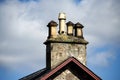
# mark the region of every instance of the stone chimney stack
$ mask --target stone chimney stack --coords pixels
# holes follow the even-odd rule
[[[65,13],[59,13],[58,20],[59,18],[59,34],[65,34],[66,32],[66,17]]]
[[[82,30],[83,26],[79,22],[75,24],[70,21],[66,23],[66,17],[65,13],[59,13],[58,20],[59,18],[59,30],[56,29],[58,28],[56,28],[58,24],[54,21],[50,21],[47,26],[48,26],[49,30],[48,34],[48,38],[45,42],[44,44],[46,45],[46,65],[48,69],[52,69],[54,68],[64,61],[70,57],[74,57],[75,58],[83,64],[86,65],[86,45],[89,43],[83,38],[83,34]],[[60,33],[57,33],[58,32]]]

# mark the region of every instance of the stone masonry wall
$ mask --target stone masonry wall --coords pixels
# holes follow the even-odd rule
[[[75,76],[71,71],[67,70],[64,71],[59,75],[55,78],[52,80],[81,80]]]
[[[86,46],[83,44],[77,44],[63,43],[51,43],[51,47],[50,45],[51,49],[50,47],[51,51],[50,49],[51,55],[50,54],[51,58],[51,68],[54,68],[55,67],[64,61],[69,57],[74,57],[78,60],[85,65],[86,63]]]

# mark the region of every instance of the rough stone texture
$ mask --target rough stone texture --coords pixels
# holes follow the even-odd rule
[[[73,34],[72,36],[64,34],[60,34],[59,36],[59,33],[56,37],[52,38],[52,37],[47,39],[45,43],[43,44],[46,44],[46,62],[47,68],[51,69],[54,68],[64,61],[68,58],[70,57],[74,57],[78,60],[85,65],[86,63],[86,46],[88,43],[83,37],[79,38],[81,37],[75,37]]]
[[[70,70],[66,70],[63,72],[55,78],[52,80],[81,80],[75,76]]]
[[[74,57],[78,60],[85,65],[86,63],[86,45],[82,44],[77,44],[63,43],[51,43],[49,47],[48,45],[47,51],[48,49],[47,53],[48,52],[47,54],[51,54],[47,56],[52,57],[50,58],[52,59],[47,62],[52,64],[50,64],[51,66],[51,68],[53,68],[57,66],[64,61],[69,57]]]

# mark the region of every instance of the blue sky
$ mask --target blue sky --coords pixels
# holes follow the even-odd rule
[[[49,21],[53,20],[57,22],[58,24],[58,13],[61,12],[65,12],[67,17],[67,22],[71,20],[74,24],[75,23],[79,22],[85,26],[83,30],[85,39],[90,42],[87,46],[87,65],[92,71],[98,75],[104,80],[119,80],[120,78],[119,73],[120,75],[119,67],[120,69],[120,44],[119,46],[120,40],[120,15],[119,17],[120,11],[120,4],[119,6],[120,1],[118,0],[48,0],[0,0],[0,80],[16,80],[27,75],[45,67],[45,46],[43,43],[47,38],[48,32],[48,28],[45,26],[47,25]]]

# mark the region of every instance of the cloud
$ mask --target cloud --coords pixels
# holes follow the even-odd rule
[[[27,4],[23,4],[19,2],[15,1],[16,2],[7,2],[3,4],[5,5],[1,5],[0,10],[0,38],[0,64],[5,66],[10,69],[18,69],[18,67],[22,69],[22,68],[25,69],[24,67],[27,67],[27,69],[33,70],[44,67],[45,65],[45,61],[42,61],[46,58],[42,56],[45,56],[45,45],[44,47],[43,43],[45,40],[47,35],[47,31],[42,27],[40,26],[44,25],[44,22],[42,20],[30,19],[29,18],[29,14],[30,16],[28,9]],[[33,66],[33,62],[34,64],[34,69]],[[46,37],[43,37],[44,36]],[[40,63],[42,64],[39,64]]]
[[[111,60],[113,60],[115,57],[114,53],[112,53],[108,51],[109,52],[105,51],[107,52],[103,52],[97,53],[88,57],[88,63],[92,64],[93,65],[101,67],[105,67],[109,65]]]
[[[42,0],[39,1],[29,0],[29,2],[23,2],[25,3],[15,0],[11,0],[13,1],[6,0],[6,2],[1,3],[0,8],[0,59],[0,64],[5,65],[10,68],[15,67],[23,67],[34,64],[39,65],[34,68],[37,69],[44,67],[46,65],[42,63],[45,62],[45,45],[43,45],[43,43],[46,39],[48,34],[47,33],[48,30],[46,26],[52,19],[58,22],[58,13],[61,12],[65,12],[67,16],[67,21],[71,21],[75,23],[77,22],[81,22],[85,27],[84,29],[84,33],[85,39],[89,41],[90,43],[88,46],[88,54],[90,55],[95,55],[90,57],[90,64],[102,65],[109,65],[109,59],[113,57],[111,56],[116,56],[112,53],[108,54],[109,52],[110,51],[99,53],[95,53],[96,48],[99,48],[108,45],[114,45],[118,44],[120,35],[119,33],[120,23],[119,24],[120,19],[119,15],[120,11],[118,7],[120,7],[117,0],[105,0],[107,1],[101,0],[102,1],[96,0],[83,0],[76,4],[77,3],[73,0],[55,0],[57,1],[49,0],[50,1]],[[91,62],[92,60],[91,58],[96,59],[96,62]],[[100,59],[101,57],[104,63],[104,64],[101,63]],[[32,69],[34,67],[28,66]],[[25,63],[30,63],[28,64]],[[100,63],[98,64],[95,63]]]

